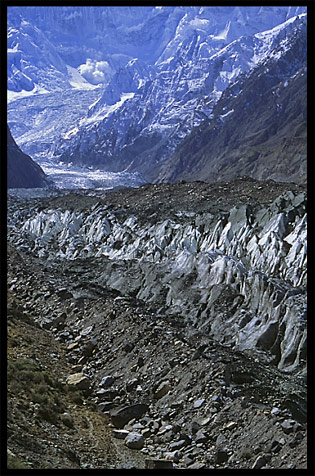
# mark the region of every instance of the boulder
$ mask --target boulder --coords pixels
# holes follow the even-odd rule
[[[195,401],[194,404],[194,408],[200,408],[203,404],[205,401],[205,399],[199,399]]]
[[[60,416],[61,421],[67,426],[67,427],[72,428],[74,427],[73,420],[72,416],[69,413],[65,412]]]
[[[97,340],[95,339],[91,339],[83,346],[82,351],[83,356],[88,357],[90,357],[92,354],[94,350],[97,346]]]
[[[228,459],[228,454],[226,450],[221,448],[218,448],[215,453],[215,463],[217,464],[221,464],[227,461]]]
[[[202,462],[195,462],[190,465],[189,465],[187,469],[192,470],[206,469],[206,464]]]
[[[124,427],[130,420],[135,419],[139,419],[147,412],[149,408],[147,404],[143,404],[135,404],[116,409],[112,409],[110,412],[111,421],[115,427],[119,429]]]
[[[113,376],[105,376],[101,381],[99,385],[104,388],[111,386],[114,383],[115,379]]]
[[[144,436],[138,433],[129,433],[126,437],[124,442],[127,447],[133,449],[141,450],[143,448],[144,444]]]
[[[82,373],[74,373],[76,374],[69,375],[67,379],[66,378],[66,382],[68,385],[76,390],[87,390],[90,388],[91,382],[89,378],[85,375]]]
[[[130,380],[126,383],[126,390],[129,392],[135,389],[137,386],[139,382],[139,379],[138,378],[134,378]]]
[[[74,349],[78,349],[79,347],[79,343],[77,342],[71,342],[71,343],[67,345],[66,350],[69,351],[70,351]]]
[[[296,426],[296,421],[292,419],[287,419],[282,422],[281,426],[284,432],[284,433],[288,434],[294,431],[294,430]]]
[[[157,399],[159,399],[166,395],[169,391],[170,389],[170,385],[168,381],[163,381],[158,387],[154,394],[154,398]]]
[[[56,295],[60,298],[64,300],[69,299],[71,299],[73,296],[72,292],[70,291],[66,288],[62,288],[56,291]]]
[[[145,462],[145,468],[148,469],[172,469],[173,467],[173,462],[169,460],[155,459],[146,459]]]
[[[109,401],[106,401],[98,403],[98,408],[101,412],[105,412],[108,411],[113,408],[115,404],[113,402]]]
[[[169,447],[171,451],[179,450],[185,446],[186,446],[186,440],[183,439],[172,443],[171,443]]]
[[[208,441],[209,438],[206,433],[202,430],[198,430],[196,434],[195,440],[197,444],[199,443],[203,443],[207,441]]]
[[[268,454],[264,454],[259,456],[258,456],[255,461],[252,467],[252,469],[260,469],[267,464],[267,463],[270,459],[270,455]]]

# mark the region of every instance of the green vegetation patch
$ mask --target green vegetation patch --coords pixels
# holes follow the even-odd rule
[[[41,369],[35,360],[30,358],[21,358],[14,360],[9,360],[7,369],[8,389],[15,394],[26,394],[27,398],[36,403],[41,404],[38,413],[40,417],[54,424],[57,422],[58,414],[64,412],[65,408],[60,394],[61,390],[60,382],[54,381],[47,371]]]

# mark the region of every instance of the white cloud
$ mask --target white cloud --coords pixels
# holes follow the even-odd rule
[[[88,81],[93,84],[99,84],[106,81],[112,73],[112,71],[107,61],[98,61],[88,58],[85,64],[80,65],[78,68],[79,73]]]

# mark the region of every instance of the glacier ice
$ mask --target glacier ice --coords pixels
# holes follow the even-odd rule
[[[114,210],[99,203],[92,208],[79,211],[72,211],[55,208],[38,211],[34,209],[28,217],[21,215],[9,221],[8,226],[13,228],[28,241],[31,252],[50,260],[74,260],[78,258],[98,258],[102,260],[102,272],[98,279],[103,284],[121,292],[134,292],[136,297],[151,302],[160,301],[163,295],[170,312],[178,313],[191,322],[220,340],[224,336],[225,341],[243,350],[261,348],[274,354],[278,367],[285,370],[292,370],[300,365],[300,354],[306,334],[306,327],[300,323],[306,305],[304,292],[307,282],[306,228],[305,194],[284,193],[279,199],[255,212],[248,205],[234,206],[228,215],[221,216],[190,214],[183,223],[173,219],[141,223],[134,214],[124,218]],[[225,313],[217,310],[217,301],[226,300],[224,292],[235,297],[232,304],[227,306]],[[122,270],[126,264],[134,273],[132,283]],[[189,279],[189,293],[186,284]]]

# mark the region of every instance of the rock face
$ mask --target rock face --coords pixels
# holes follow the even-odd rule
[[[30,157],[22,152],[15,142],[10,132],[9,128],[7,128],[7,188],[37,188],[48,187],[49,182],[45,174],[39,165],[34,162]]]
[[[88,117],[69,138],[56,144],[54,153],[59,160],[93,164],[116,172],[121,170],[138,171],[149,181],[230,179],[239,175],[249,175],[259,179],[270,177],[276,162],[279,169],[273,172],[273,179],[304,180],[306,175],[306,23],[305,18],[299,18],[280,29],[275,29],[273,40],[266,45],[267,34],[258,34],[252,38],[242,37],[208,58],[200,57],[200,45],[197,36],[184,39],[182,48],[172,60],[160,63],[152,70],[135,61],[127,64],[125,69],[116,73],[101,99],[89,110]],[[262,58],[256,68],[251,68],[257,56]],[[241,49],[246,50],[248,56],[239,58]],[[218,99],[225,92],[217,108],[213,109]],[[123,94],[116,89],[121,82]],[[229,83],[222,80],[229,76]],[[176,157],[171,156],[176,149]],[[189,135],[194,128],[193,137]],[[232,83],[231,90],[226,88]]]
[[[276,180],[292,181],[301,183],[306,181],[307,171],[307,102],[306,29],[306,24],[301,23],[290,38],[283,40],[280,47],[275,49],[250,75],[243,75],[224,91],[220,99],[212,111],[213,119],[196,128],[180,145],[174,154],[163,164],[156,181],[201,180],[209,181],[222,180],[229,180],[238,175],[246,175],[259,179],[270,178]]]

